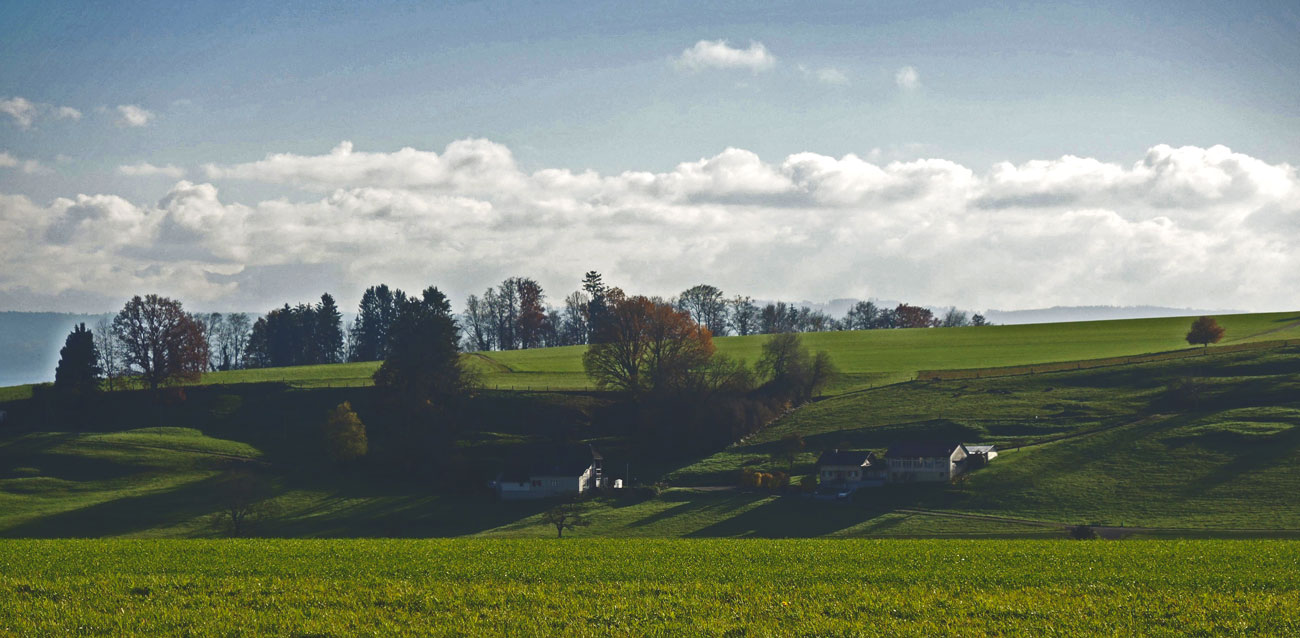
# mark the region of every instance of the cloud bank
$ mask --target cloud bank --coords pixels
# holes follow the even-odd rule
[[[114,195],[78,195],[40,204],[20,195],[0,195],[0,291],[119,296],[156,291],[213,306],[255,308],[317,295],[315,288],[284,298],[259,297],[257,290],[293,290],[304,277],[337,293],[347,305],[363,286],[382,281],[409,289],[438,284],[458,299],[510,274],[536,276],[556,300],[577,286],[581,273],[594,268],[630,290],[669,295],[701,281],[755,297],[797,299],[874,296],[979,309],[1109,304],[1282,309],[1300,308],[1300,180],[1290,164],[1271,164],[1217,145],[1211,148],[1156,146],[1128,165],[1077,157],[997,164],[982,173],[946,159],[927,159],[877,164],[852,154],[836,158],[807,151],[771,163],[744,149],[731,149],[657,173],[634,171],[608,175],[557,168],[523,172],[507,147],[486,139],[451,142],[441,153],[407,148],[391,152],[359,152],[347,141],[322,155],[273,154],[252,163],[205,165],[205,177],[215,183],[245,181],[283,186],[287,197],[248,203],[225,201],[214,184],[180,181],[158,203],[141,205]]]

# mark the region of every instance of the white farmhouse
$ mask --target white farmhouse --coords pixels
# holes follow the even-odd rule
[[[970,452],[961,442],[945,441],[908,441],[894,444],[887,450],[886,459],[889,470],[889,482],[894,483],[921,482],[942,482],[951,480],[965,471],[965,462]]]
[[[604,457],[592,447],[585,446],[537,459],[533,462],[508,469],[499,475],[493,486],[502,500],[513,500],[532,499],[584,493],[601,485],[603,479],[601,465]]]
[[[817,462],[818,477],[820,485],[852,488],[868,486],[878,486],[884,483],[885,468],[872,452],[833,449],[822,453]]]

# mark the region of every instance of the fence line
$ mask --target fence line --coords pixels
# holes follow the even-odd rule
[[[1031,375],[1036,374],[1096,368],[1189,358],[1211,354],[1224,354],[1249,350],[1261,350],[1300,345],[1300,340],[1290,339],[1241,343],[1210,348],[1195,348],[1137,355],[1029,365],[941,370],[923,370],[917,372],[916,379],[921,381],[973,379]]]

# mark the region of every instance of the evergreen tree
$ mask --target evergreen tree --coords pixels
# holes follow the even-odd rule
[[[66,339],[64,347],[60,351],[60,359],[56,368],[54,385],[56,392],[66,397],[78,400],[91,396],[99,391],[102,374],[99,354],[96,348],[93,335],[83,322],[76,326]]]
[[[326,293],[321,296],[320,301],[315,308],[315,350],[318,358],[316,363],[337,363],[341,361],[344,345],[344,340],[342,324],[342,317],[332,296]]]

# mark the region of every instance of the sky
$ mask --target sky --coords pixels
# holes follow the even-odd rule
[[[177,297],[193,309],[258,311],[331,293],[351,307],[366,286],[383,282],[413,291],[436,284],[458,302],[511,275],[533,276],[556,304],[593,268],[627,291],[669,296],[700,282],[763,299],[883,298],[976,310],[1129,304],[1294,311],[1300,302],[1300,9],[1288,2],[944,3],[556,3],[523,3],[123,3],[2,3],[0,22],[0,310],[111,311],[131,295],[155,292]]]

